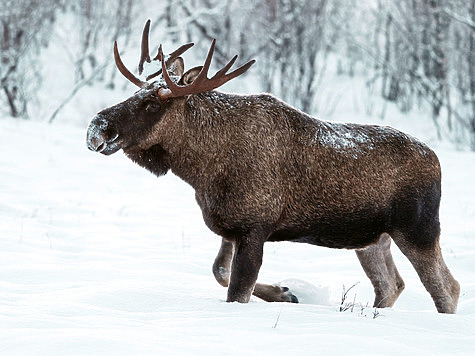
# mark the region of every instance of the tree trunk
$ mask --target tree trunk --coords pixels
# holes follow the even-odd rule
[[[3,87],[10,109],[10,115],[15,118],[19,117],[19,113],[15,103],[15,98],[14,93],[11,92],[7,86],[5,86]]]
[[[385,29],[385,49],[384,62],[382,70],[382,92],[381,94],[383,98],[388,99],[387,86],[388,79],[389,75],[389,69],[391,57],[391,40],[390,33],[392,18],[391,14],[387,14]]]
[[[434,29],[434,41],[431,47],[434,55],[432,77],[435,79],[436,89],[433,94],[433,115],[438,118],[443,101],[447,79],[446,62],[447,60],[442,46],[444,33],[444,24],[442,23],[440,14],[441,10],[440,0],[431,0],[430,5],[433,11]]]
[[[472,113],[471,118],[469,118],[469,125],[471,137],[471,146],[472,150],[475,150],[475,32],[473,29],[469,34],[469,49],[468,53],[469,59],[469,77],[470,82],[469,86],[470,94],[470,98]],[[471,0],[470,16],[472,23],[475,23],[475,0]]]

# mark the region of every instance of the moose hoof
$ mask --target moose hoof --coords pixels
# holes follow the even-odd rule
[[[283,301],[293,303],[299,303],[298,298],[290,292],[289,288],[287,287],[281,287],[283,292],[282,293],[282,297]]]

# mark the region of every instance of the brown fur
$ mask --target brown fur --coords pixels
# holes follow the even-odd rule
[[[212,91],[169,100],[164,104],[155,95],[157,88],[165,86],[164,82],[154,82],[123,103],[102,111],[92,120],[88,133],[88,148],[109,155],[121,148],[128,157],[158,176],[170,170],[193,187],[206,224],[212,231],[223,237],[223,245],[212,269],[219,283],[228,287],[228,301],[247,302],[252,293],[268,301],[297,301],[286,288],[256,284],[265,242],[287,240],[337,248],[360,249],[357,253],[365,271],[375,287],[375,306],[392,306],[404,287],[389,251],[389,235],[412,262],[440,312],[455,312],[460,289],[442,260],[439,245],[440,166],[436,155],[423,143],[392,128],[368,125],[340,124],[321,121],[297,110],[268,94],[241,96]],[[194,79],[193,73],[183,73],[182,65],[174,67],[176,78],[189,82]]]

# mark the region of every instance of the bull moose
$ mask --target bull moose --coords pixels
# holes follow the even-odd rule
[[[87,131],[87,145],[90,150],[110,155],[122,149],[128,158],[159,177],[170,170],[193,187],[205,222],[209,229],[222,237],[222,243],[212,269],[217,281],[227,288],[227,302],[248,302],[252,294],[266,301],[275,302],[299,302],[287,287],[256,283],[263,256],[263,244],[268,241],[292,241],[333,248],[355,249],[362,267],[374,286],[375,296],[374,307],[391,307],[405,287],[395,265],[390,250],[391,238],[413,265],[440,313],[455,313],[460,289],[443,260],[439,243],[439,208],[441,192],[441,173],[437,155],[422,142],[390,127],[321,121],[294,108],[269,94],[245,95],[229,94],[213,90],[250,69],[253,60],[227,74],[236,60],[236,55],[209,80],[208,73],[215,46],[214,39],[204,64],[184,72],[184,62],[181,55],[194,44],[190,43],[165,56],[160,45],[156,58],[150,59],[148,40],[150,19],[143,30],[138,77],[131,73],[122,62],[115,41],[114,46],[115,62],[120,72],[140,89],[126,101],[100,111],[92,120]]]

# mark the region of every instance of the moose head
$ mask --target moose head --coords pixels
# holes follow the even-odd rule
[[[135,148],[146,149],[149,142],[144,139],[153,127],[156,131],[158,122],[163,122],[163,126],[168,126],[175,116],[179,115],[177,103],[190,95],[206,92],[217,88],[234,78],[246,72],[255,61],[252,60],[227,74],[237,59],[237,54],[229,62],[210,79],[207,77],[215,47],[216,40],[213,40],[207,56],[204,65],[193,68],[184,73],[184,62],[180,56],[187,50],[192,47],[193,43],[185,44],[165,57],[160,44],[157,55],[152,60],[149,53],[149,46],[148,42],[150,25],[150,20],[148,20],[143,30],[141,46],[141,55],[138,67],[139,76],[144,73],[144,66],[147,62],[149,68],[158,62],[161,68],[150,74],[143,80],[131,73],[126,67],[121,60],[116,42],[114,42],[114,56],[116,65],[119,70],[127,79],[140,88],[134,95],[123,102],[103,110],[97,114],[90,124],[87,135],[87,144],[89,149],[106,155],[110,155],[123,148],[125,152],[133,152]],[[159,78],[151,82],[152,78]]]

